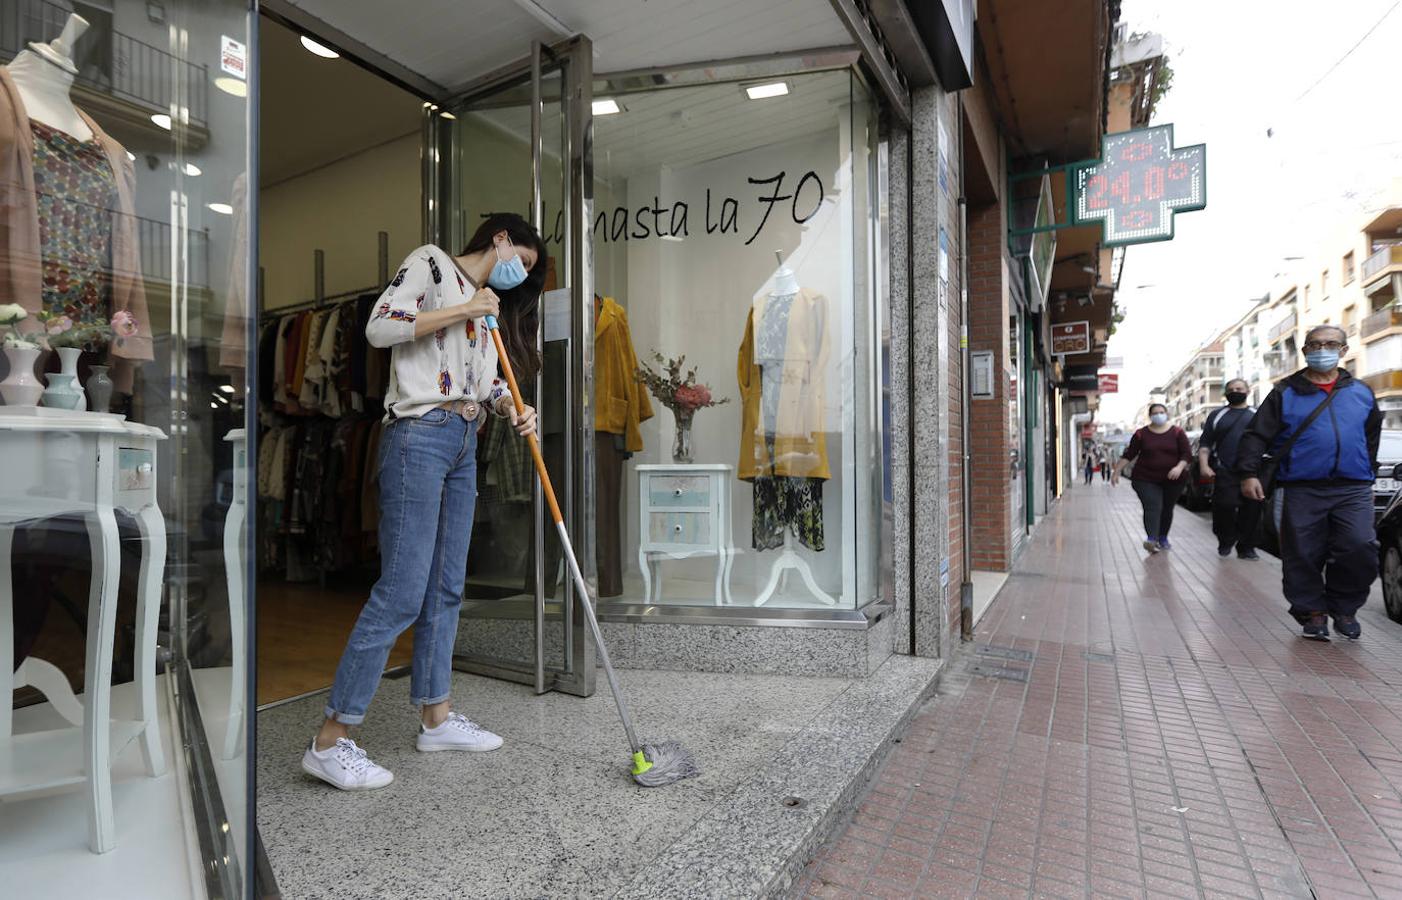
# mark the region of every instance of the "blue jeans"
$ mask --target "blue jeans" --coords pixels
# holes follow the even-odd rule
[[[396,640],[410,625],[414,627],[411,699],[419,707],[444,701],[449,698],[452,664],[476,495],[476,424],[437,407],[419,418],[399,418],[384,429],[379,458],[381,574],[358,618],[338,666],[325,716],[350,726],[362,723]]]

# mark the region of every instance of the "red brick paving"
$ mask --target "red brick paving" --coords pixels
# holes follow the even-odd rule
[[[1402,897],[1402,627],[1385,618],[1378,590],[1361,615],[1363,641],[1303,642],[1279,595],[1279,562],[1220,559],[1206,519],[1179,511],[1171,552],[1150,558],[1139,545],[1139,507],[1129,488],[1098,484],[1070,492],[1044,521],[991,610],[874,780],[849,823],[805,870],[793,893],[799,897],[1311,897]]]

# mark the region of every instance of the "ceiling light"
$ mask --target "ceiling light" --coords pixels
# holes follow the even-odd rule
[[[208,204],[208,209],[216,213],[224,215],[233,215],[233,207],[227,203],[213,202]]]
[[[151,121],[160,127],[166,130],[172,130],[172,120],[170,114],[160,113],[150,115]]]
[[[226,93],[239,98],[245,98],[247,95],[247,83],[241,79],[229,76],[219,76],[214,79],[215,86]]]
[[[232,394],[235,392],[235,388],[231,385],[226,384],[219,387],[219,390],[223,392],[228,394]]]
[[[744,89],[749,99],[755,100],[783,96],[790,92],[786,81],[746,86]]]
[[[305,35],[300,38],[301,43],[305,49],[317,56],[328,59],[333,59],[338,58],[340,54]]]
[[[183,168],[183,171],[186,176],[193,177],[197,177],[202,174],[202,170],[197,166],[191,163],[186,163]]]
[[[594,116],[601,116],[617,114],[622,112],[623,108],[612,98],[596,99],[592,103],[592,112]]]
[[[135,154],[128,150],[129,151],[125,151],[127,156],[130,161],[135,162],[136,158]]]
[[[449,120],[456,120],[456,116],[450,112],[446,111],[443,111],[438,114],[443,118]]]

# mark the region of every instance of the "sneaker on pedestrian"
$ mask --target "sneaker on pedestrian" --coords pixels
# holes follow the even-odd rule
[[[1343,636],[1351,640],[1358,640],[1361,636],[1361,625],[1354,616],[1336,616],[1334,619],[1334,624],[1337,631]]]
[[[447,719],[434,728],[426,728],[421,722],[417,742],[417,749],[422,752],[453,751],[486,752],[500,748],[504,742],[501,737],[487,730],[460,713],[450,712]]]
[[[1238,551],[1238,558],[1244,560],[1259,560],[1259,554],[1253,549],[1248,549],[1246,550]]]
[[[1158,542],[1153,538],[1146,538],[1142,546],[1152,554],[1158,553],[1160,549]]]
[[[390,784],[394,777],[391,772],[369,759],[367,753],[348,738],[339,738],[335,745],[325,750],[317,750],[314,737],[302,758],[302,767],[304,771],[342,790],[350,791],[379,789]]]
[[[1161,550],[1166,551],[1171,550],[1171,545],[1166,537],[1158,539],[1158,545]]]
[[[1306,639],[1325,641],[1329,640],[1328,616],[1323,613],[1312,613],[1303,620],[1302,633]]]

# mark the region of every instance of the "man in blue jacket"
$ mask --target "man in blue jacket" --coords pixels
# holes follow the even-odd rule
[[[1278,464],[1275,490],[1281,491],[1280,542],[1285,597],[1306,638],[1328,641],[1330,617],[1340,635],[1356,641],[1362,632],[1355,613],[1364,604],[1378,569],[1378,545],[1375,534],[1372,488],[1383,419],[1371,389],[1337,366],[1341,355],[1347,351],[1346,333],[1336,326],[1324,325],[1310,329],[1303,344],[1307,367],[1276,384],[1252,420],[1238,446],[1237,466],[1243,496],[1251,500],[1265,499],[1259,473],[1263,453],[1278,454],[1297,431],[1300,436]],[[1330,404],[1306,426],[1306,419],[1326,400]]]

